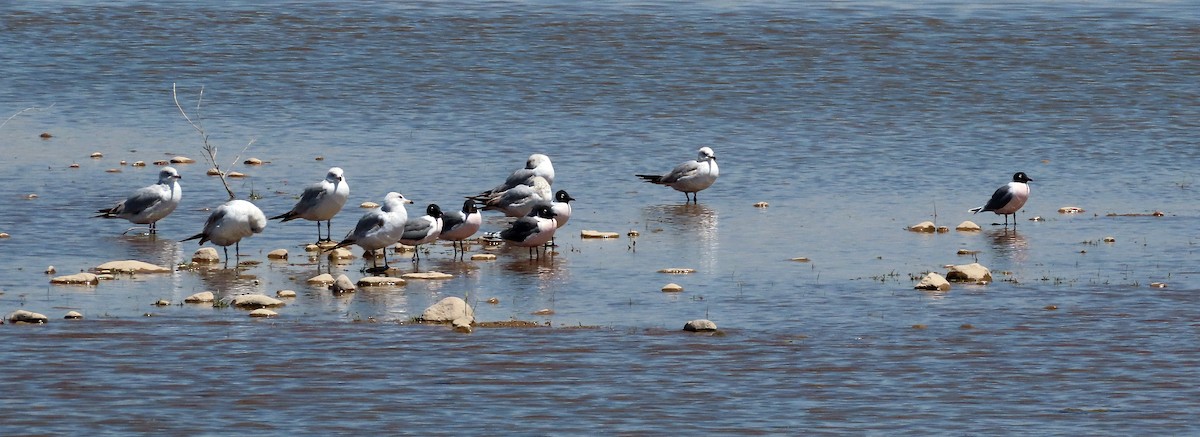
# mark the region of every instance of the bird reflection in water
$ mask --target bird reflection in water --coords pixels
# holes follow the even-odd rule
[[[986,235],[990,238],[993,250],[997,257],[1002,258],[1006,258],[1020,262],[1028,259],[1027,249],[1028,245],[1026,238],[1014,229],[1006,229],[1000,229],[987,231]]]
[[[182,244],[177,240],[166,238],[159,238],[154,234],[147,235],[124,235],[119,238],[125,243],[119,246],[127,248],[128,252],[124,259],[131,259],[140,260],[165,267],[172,267],[181,262],[180,255]],[[182,263],[190,261],[190,257],[182,259]]]
[[[685,254],[692,253],[700,257],[685,256],[685,260],[697,258],[703,262],[702,267],[709,270],[716,268],[718,250],[719,246],[718,229],[719,215],[717,210],[705,204],[674,204],[649,206],[643,209],[643,220],[649,233],[657,233],[661,227],[661,240],[672,247],[671,251]]]
[[[218,294],[218,298],[249,293],[264,293],[263,281],[258,280],[258,276],[247,272],[248,268],[200,268],[193,270],[200,278],[206,289],[211,290]]]

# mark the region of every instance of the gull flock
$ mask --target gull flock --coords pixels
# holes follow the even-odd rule
[[[370,253],[398,243],[410,246],[419,246],[440,240],[453,242],[455,257],[465,253],[467,241],[481,229],[483,211],[496,211],[514,219],[504,230],[492,234],[510,245],[528,248],[531,258],[538,256],[538,249],[552,244],[555,233],[567,224],[572,212],[570,202],[576,200],[564,190],[552,191],[555,172],[549,156],[536,153],[528,157],[524,166],[512,172],[502,184],[467,198],[461,209],[444,212],[438,204],[428,204],[422,216],[410,217],[404,205],[414,203],[397,192],[388,192],[381,207],[366,211],[346,236],[334,244],[331,221],[343,208],[349,197],[350,189],[343,168],[331,167],[323,179],[306,187],[292,209],[269,218],[283,222],[300,219],[317,223],[317,244],[329,250],[355,245]],[[99,210],[94,217],[125,219],[134,224],[148,225],[150,235],[157,232],[156,223],[172,213],[181,202],[180,174],[174,167],[163,167],[157,183],[134,191],[129,197],[108,208]],[[244,200],[230,200],[213,210],[200,232],[181,241],[199,240],[201,246],[208,241],[223,248],[228,262],[228,246],[233,245],[238,257],[240,240],[264,231],[268,218],[256,205]],[[653,184],[663,185],[684,193],[686,202],[698,202],[697,193],[711,187],[719,176],[715,152],[710,147],[701,147],[695,160],[687,160],[663,174],[634,174],[638,178]],[[1009,183],[997,189],[986,204],[969,212],[990,212],[1007,217],[1021,209],[1029,196],[1028,176],[1018,171]],[[373,257],[370,272],[389,269],[385,250],[382,267],[378,265],[378,257]],[[413,257],[413,263],[420,261],[418,250]],[[321,222],[325,222],[325,234],[321,233]]]

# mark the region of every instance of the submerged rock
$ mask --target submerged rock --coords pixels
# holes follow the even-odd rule
[[[434,271],[428,272],[421,272],[407,273],[402,275],[402,278],[406,279],[429,280],[444,280],[453,278],[453,275]]]
[[[172,269],[136,260],[123,260],[121,261],[111,261],[100,265],[95,268],[96,271],[111,273],[170,273]]]
[[[932,233],[936,232],[937,228],[933,222],[929,221],[925,221],[909,227],[908,230],[915,232],[928,233]]]
[[[462,319],[466,320],[468,324],[474,321],[474,313],[472,308],[462,299],[458,297],[447,297],[427,308],[418,319],[424,322],[435,322],[442,323],[451,322]]]
[[[260,308],[252,311],[249,314],[250,317],[269,318],[278,316],[278,312],[264,308]]]
[[[348,248],[343,247],[329,251],[327,257],[331,260],[348,260],[354,258],[353,254]]]
[[[361,287],[397,286],[405,286],[407,281],[401,278],[378,276],[373,276],[371,277],[365,277],[358,280],[357,285]]]
[[[592,230],[581,230],[581,238],[590,239],[596,239],[619,238],[620,233],[615,232],[607,232]]]
[[[451,323],[455,331],[466,333],[472,333],[472,328],[473,318],[462,317],[464,318],[454,319]]]
[[[922,279],[918,285],[914,287],[916,289],[932,291],[949,291],[951,287],[950,283],[941,275],[935,272],[930,272]]]
[[[693,273],[697,270],[690,268],[665,268],[658,270],[658,273],[675,274],[688,274]]]
[[[252,309],[283,306],[285,302],[262,294],[248,294],[236,296],[230,301],[230,305],[241,308],[248,309]]]
[[[210,303],[215,301],[215,294],[211,291],[206,291],[193,294],[185,298],[184,301],[186,303]]]
[[[494,254],[474,254],[469,258],[474,261],[489,261],[496,260],[497,256]]]
[[[1063,214],[1076,214],[1085,212],[1086,211],[1082,208],[1074,206],[1066,206],[1058,209],[1058,213]]]
[[[5,319],[14,324],[20,323],[43,324],[48,322],[48,317],[42,314],[25,310],[16,310],[8,315]]]
[[[64,317],[64,319],[71,320],[80,320],[84,318],[82,314],[80,312],[76,311],[69,311]]]
[[[696,319],[685,323],[683,330],[692,332],[709,331],[717,331],[717,325],[712,321],[705,319]]]
[[[982,284],[991,283],[993,279],[989,269],[978,263],[972,263],[963,265],[954,265],[949,267],[948,272],[945,277],[948,281],[959,282],[972,282]]]
[[[75,274],[55,277],[50,280],[51,284],[80,285],[97,285],[99,281],[99,277],[95,274],[83,272]]]
[[[267,256],[268,259],[279,260],[287,260],[289,256],[287,249],[277,249],[268,253]]]

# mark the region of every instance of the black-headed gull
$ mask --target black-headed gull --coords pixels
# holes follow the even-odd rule
[[[316,222],[318,233],[318,243],[332,240],[330,231],[331,220],[343,207],[347,200],[349,193],[349,188],[342,169],[337,166],[329,169],[324,179],[305,188],[300,198],[290,211],[270,218],[271,220],[282,219],[282,222],[287,222],[298,218]],[[326,221],[326,234],[324,240],[320,235],[320,221]]]
[[[419,245],[429,243],[437,240],[440,234],[442,227],[442,218],[443,214],[439,206],[435,204],[431,204],[427,206],[425,215],[407,220],[404,226],[404,231],[398,242],[402,244],[414,247],[414,253],[413,262],[418,262],[420,258]]]
[[[466,246],[464,241],[472,236],[480,229],[482,222],[482,216],[475,204],[474,200],[469,199],[464,202],[463,208],[459,211],[452,211],[444,214],[442,218],[443,222],[441,231],[438,238],[442,240],[451,241],[453,245],[456,256],[460,251],[461,244],[461,252],[465,254]]]
[[[533,210],[529,216],[523,217],[513,222],[510,227],[500,232],[501,238],[513,245],[530,248],[531,259],[537,247],[544,245],[553,238],[557,227],[555,220],[555,214],[550,206],[545,204],[539,204]]]
[[[181,241],[200,239],[200,246],[209,241],[217,245],[222,246],[225,254],[225,263],[228,263],[227,245],[235,245],[235,258],[240,256],[240,240],[263,231],[267,223],[267,219],[261,210],[253,203],[243,200],[231,200],[214,209],[206,221],[202,232]]]
[[[398,241],[403,234],[408,215],[404,205],[412,202],[396,192],[390,192],[386,195],[382,207],[367,211],[359,220],[354,230],[347,234],[345,238],[327,251],[355,244],[369,252],[373,252],[379,249],[384,249]],[[372,272],[385,271],[389,268],[385,249],[383,252],[384,266],[381,270],[377,265],[377,257],[372,257],[372,268],[367,270]]]
[[[698,202],[697,193],[711,186],[718,179],[719,171],[715,155],[712,149],[708,147],[703,147],[698,150],[698,156],[696,160],[685,161],[666,174],[658,175],[639,174],[634,175],[650,183],[666,185],[678,191],[684,192],[688,201]]]
[[[1005,217],[1005,227],[1008,223],[1008,215],[1013,215],[1014,223],[1014,228],[1016,225],[1016,220],[1015,213],[1023,207],[1030,194],[1030,189],[1028,182],[1033,181],[1024,172],[1018,172],[1013,175],[1012,181],[997,189],[987,203],[983,206],[968,210],[973,213],[977,213],[983,211],[990,211]]]
[[[174,211],[180,202],[181,198],[181,189],[178,181],[181,177],[175,168],[169,166],[161,168],[157,183],[137,190],[128,197],[110,208],[98,210],[95,217],[106,218],[121,218],[136,224],[148,224],[150,234],[156,234],[156,222],[164,218]],[[131,228],[125,233],[137,228]]]

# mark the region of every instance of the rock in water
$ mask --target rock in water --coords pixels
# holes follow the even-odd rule
[[[915,232],[930,233],[934,233],[937,229],[934,223],[930,221],[925,221],[909,227],[909,230]]]
[[[43,324],[48,322],[48,317],[42,314],[24,310],[18,310],[9,314],[5,319],[14,324],[20,323]]]
[[[354,282],[346,275],[342,274],[336,279],[334,283],[329,286],[330,291],[336,294],[339,293],[345,293],[354,292],[357,288]]]
[[[956,226],[956,230],[961,231],[980,231],[981,227],[977,224],[973,222],[968,220],[963,222]]]
[[[190,295],[184,299],[184,303],[209,303],[215,301],[215,294],[211,291],[205,291]]]
[[[99,277],[97,275],[90,273],[78,273],[72,275],[60,276],[52,278],[50,282],[53,284],[80,285],[97,285],[99,281]]]
[[[972,282],[982,284],[992,282],[992,276],[989,269],[977,263],[970,263],[972,264],[950,266],[948,272],[945,277],[948,281],[959,282]]]
[[[447,297],[436,303],[425,310],[420,317],[420,321],[443,323],[452,322],[459,319],[464,319],[474,322],[474,316],[473,309],[462,299],[458,297]]]
[[[111,261],[100,265],[95,268],[96,271],[114,273],[170,273],[172,269],[136,260],[123,260],[121,261]]]
[[[935,272],[930,272],[922,279],[918,285],[914,287],[916,289],[932,291],[949,291],[951,287],[949,282],[941,275]]]
[[[220,262],[219,254],[215,248],[211,247],[202,247],[195,251],[192,257],[192,261],[198,263],[216,263]]]
[[[248,309],[253,309],[282,306],[285,302],[262,294],[248,294],[234,297],[230,303],[233,306]]]
[[[717,325],[712,321],[705,319],[696,319],[698,320],[687,321],[683,329],[686,331],[694,332],[707,331],[717,331]]]

